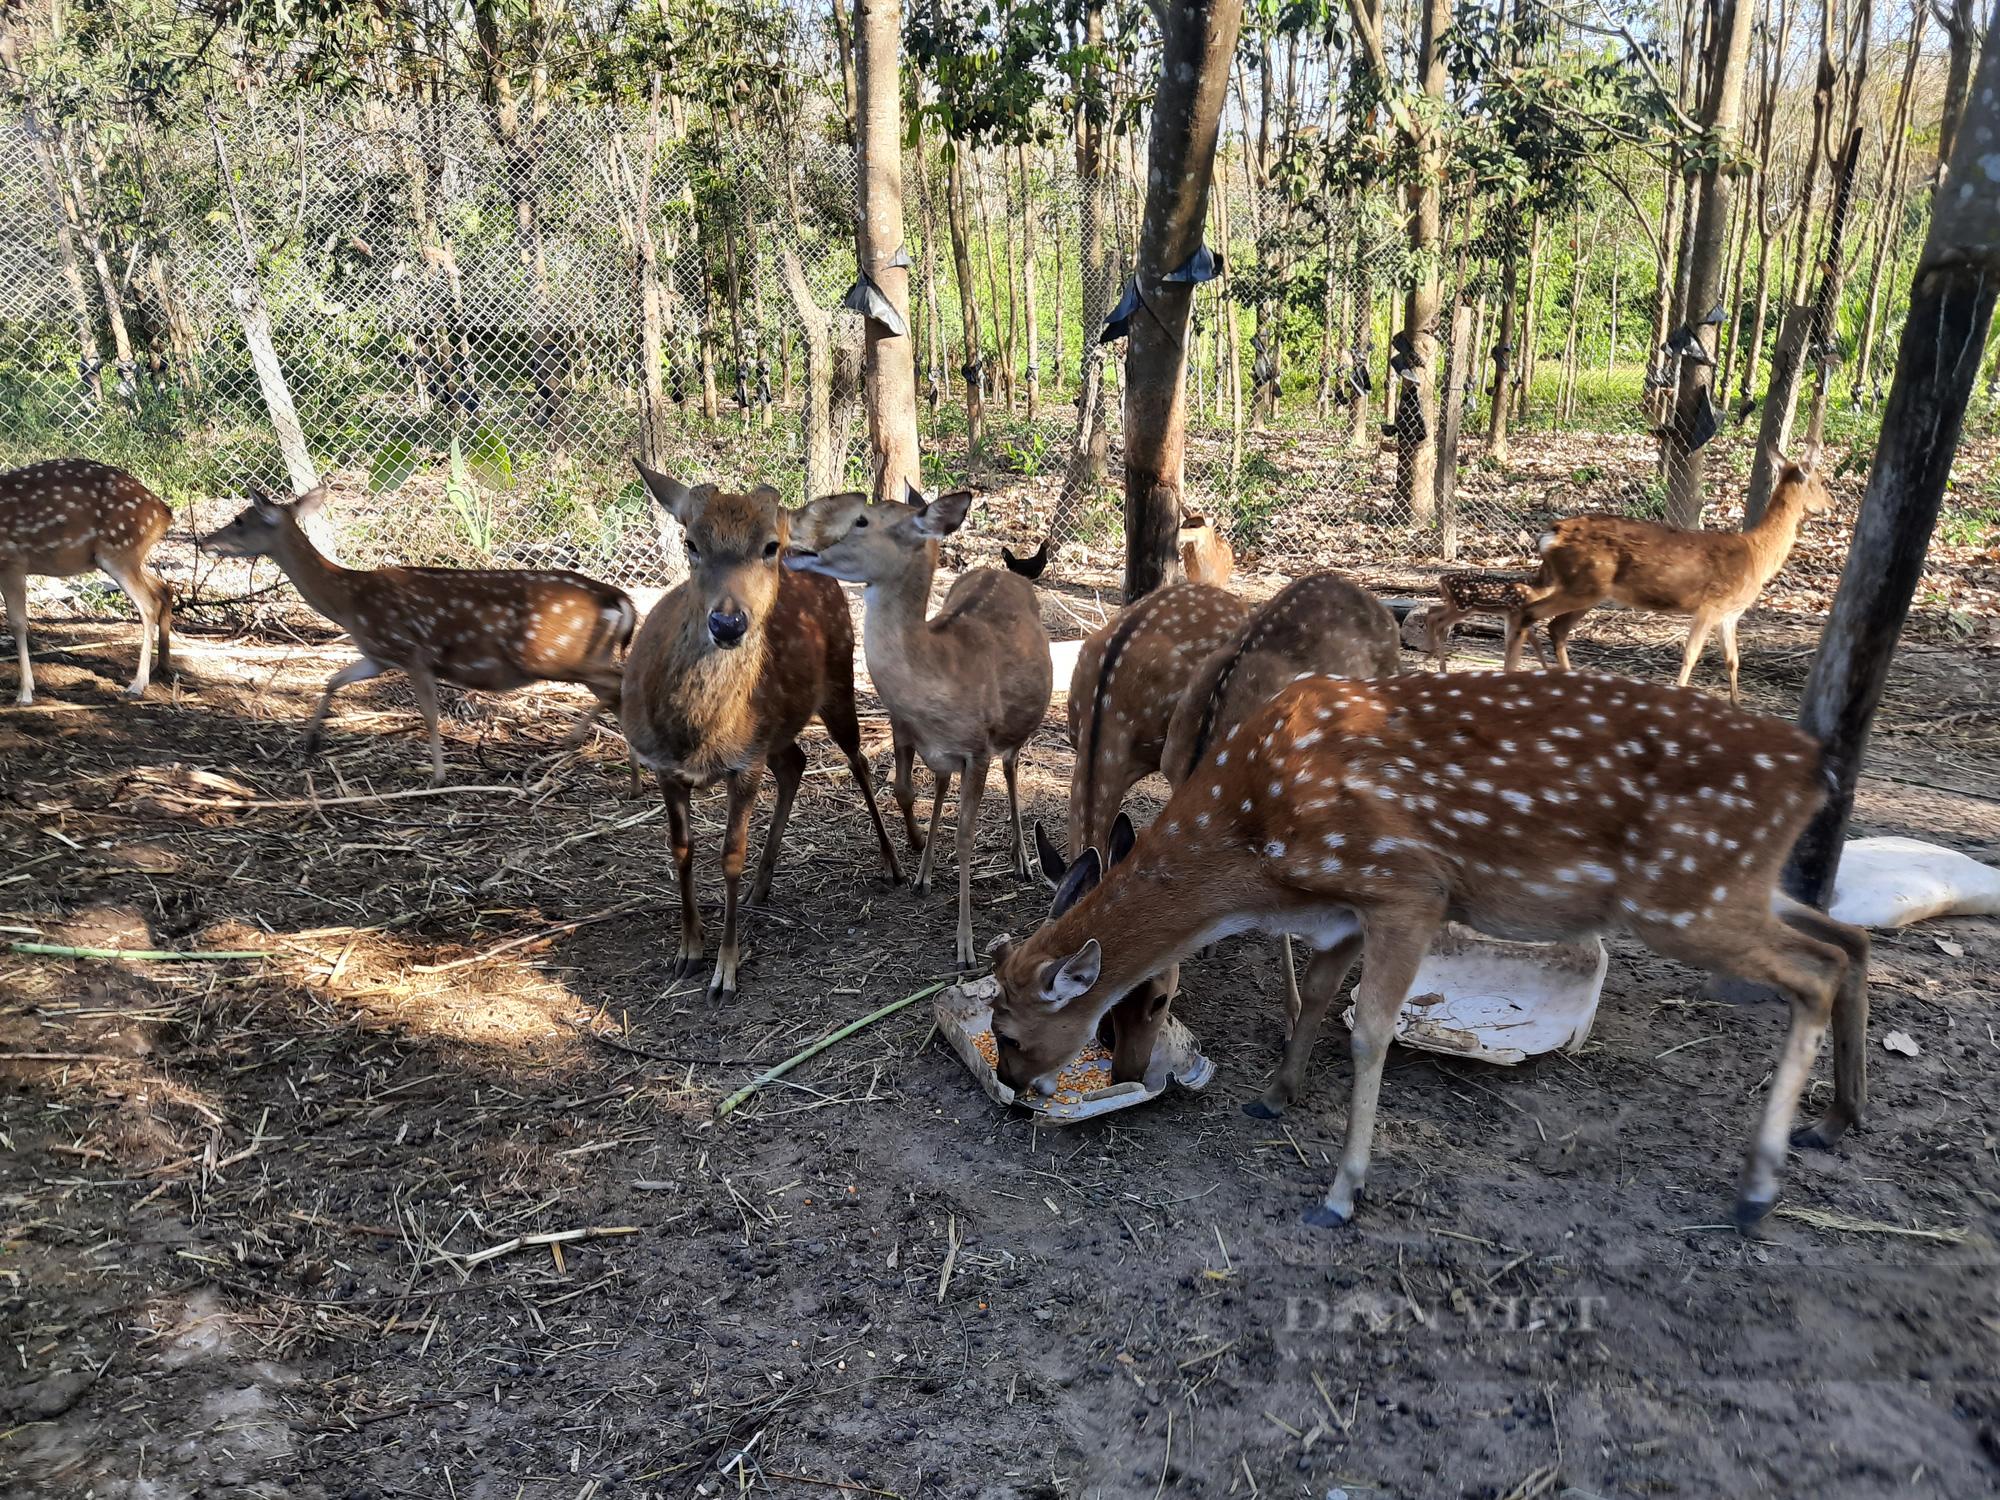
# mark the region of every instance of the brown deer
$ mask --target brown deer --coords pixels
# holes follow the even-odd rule
[[[1001,761],[1008,794],[1015,873],[1025,879],[1028,865],[1019,804],[1018,756],[1046,714],[1052,691],[1051,649],[1030,582],[1008,571],[986,568],[965,572],[951,587],[937,616],[926,618],[940,541],[964,524],[973,496],[964,490],[928,499],[911,487],[908,503],[871,503],[857,492],[823,497],[806,506],[788,562],[796,570],[865,585],[864,651],[870,675],[890,718],[895,748],[895,794],[914,844],[923,849],[915,889],[926,894],[951,777],[960,777],[957,829],[958,891],[957,961],[963,969],[974,965],[970,885],[978,809],[992,760]],[[917,840],[911,772],[917,756],[933,771],[936,787],[928,837]]]
[[[160,670],[170,672],[171,591],[147,566],[148,558],[167,530],[172,517],[167,505],[134,476],[107,465],[79,458],[45,460],[0,474],[0,597],[15,634],[19,666],[18,705],[34,702],[27,608],[27,578],[31,575],[67,577],[98,569],[113,580],[137,608],[141,621],[138,669],[127,693],[140,698],[149,684],[156,637]]]
[[[1143,777],[1159,770],[1172,714],[1200,664],[1228,642],[1252,611],[1248,602],[1220,588],[1182,583],[1143,596],[1086,639],[1079,650],[1070,683],[1067,706],[1070,741],[1076,753],[1068,797],[1067,856],[1074,859],[1086,847],[1106,848],[1111,826],[1127,793]]]
[[[1249,614],[1225,642],[1207,656],[1181,694],[1170,719],[1158,768],[1177,789],[1215,752],[1217,743],[1248,715],[1304,672],[1356,678],[1391,677],[1400,670],[1400,637],[1393,613],[1373,594],[1335,571],[1296,580]],[[1174,964],[1113,1007],[1113,1080],[1141,1076],[1178,985],[1178,966]],[[1288,936],[1284,940],[1288,1035],[1301,1010]],[[1043,847],[1044,872],[1058,885],[1067,868]],[[1107,852],[1116,864],[1120,843],[1131,844],[1129,831],[1124,839],[1113,833]]]
[[[308,724],[302,756],[315,757],[333,697],[341,688],[396,668],[409,679],[425,724],[433,767],[432,786],[445,780],[436,684],[507,692],[535,681],[573,682],[588,687],[597,701],[580,719],[570,742],[580,742],[598,708],[617,712],[621,680],[617,656],[633,637],[635,606],[621,590],[569,571],[400,567],[358,570],[336,564],[318,550],[300,525],[323,505],[327,492],[317,487],[287,504],[254,493],[251,504],[226,525],[198,540],[200,547],[231,557],[271,557],[310,606],[346,631],[361,657],[331,677]]]
[[[1308,1223],[1347,1223],[1365,1181],[1383,1065],[1398,1013],[1427,949],[1449,919],[1503,939],[1552,942],[1622,929],[1665,957],[1775,987],[1791,1001],[1790,1023],[1741,1181],[1736,1218],[1748,1230],[1773,1206],[1793,1113],[1829,1020],[1833,1031],[1834,1101],[1800,1142],[1829,1145],[1859,1118],[1865,1099],[1867,935],[1783,897],[1777,879],[1794,841],[1825,797],[1819,745],[1793,726],[1684,690],[1600,676],[1414,674],[1367,681],[1304,677],[1241,722],[1171,800],[1128,857],[1105,870],[1094,849],[1072,864],[1044,926],[1024,942],[996,944],[998,1073],[1009,1086],[1045,1091],[1115,1000],[1206,942],[1252,928],[1294,934],[1317,950],[1305,976],[1303,1012],[1278,1073],[1254,1110],[1275,1113],[1295,1096],[1323,1017],[1356,957],[1363,961],[1352,1043],[1353,1081],[1345,1145],[1335,1183]]]
[[[1205,516],[1189,515],[1181,520],[1177,534],[1178,552],[1186,582],[1226,588],[1234,573],[1234,555],[1230,545]]]
[[[1570,630],[1586,611],[1609,598],[1634,609],[1692,617],[1677,684],[1687,685],[1711,629],[1718,629],[1727,663],[1731,703],[1740,702],[1737,623],[1788,559],[1805,516],[1823,514],[1833,502],[1813,464],[1796,464],[1782,458],[1779,477],[1763,516],[1745,531],[1683,531],[1633,518],[1588,515],[1566,518],[1540,538],[1541,565],[1532,590],[1536,597],[1516,612],[1510,628],[1505,670],[1518,667],[1521,636],[1545,620],[1560,670],[1570,670],[1566,641]]]
[[[1437,582],[1441,603],[1431,607],[1426,621],[1428,648],[1441,672],[1449,670],[1451,631],[1460,621],[1473,613],[1501,615],[1510,645],[1519,629],[1519,615],[1535,598],[1536,579],[1530,575],[1513,577],[1477,572],[1455,572],[1442,575]],[[1539,663],[1545,670],[1549,662],[1539,637],[1530,630],[1526,635]]]
[[[853,683],[853,628],[845,597],[835,582],[791,572],[781,563],[794,517],[769,486],[737,494],[706,484],[692,488],[639,464],[650,497],[683,529],[690,577],[649,612],[625,664],[622,724],[636,761],[656,774],[666,805],[682,910],[674,979],[700,971],[704,935],[695,896],[690,804],[693,790],[724,780],[729,793],[723,860],[725,888],[723,936],[708,991],[711,1000],[734,997],[740,963],[739,885],[746,861],[749,820],[767,764],[776,780],[776,800],[748,901],[756,906],[766,899],[791,809],[808,762],[798,737],[817,713],[862,792],[891,881],[902,879],[860,747]]]

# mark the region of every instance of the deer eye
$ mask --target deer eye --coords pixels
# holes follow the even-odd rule
[[[774,558],[778,555],[779,543],[774,539],[766,542],[763,551],[763,556],[767,559]]]
[[[864,515],[858,515],[853,524],[853,529],[857,530],[864,529],[869,525],[868,518]]]
[[[691,540],[685,541],[685,550],[690,560],[698,560],[699,556],[699,550],[695,543]]]

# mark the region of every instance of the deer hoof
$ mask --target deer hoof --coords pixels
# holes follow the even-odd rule
[[[700,971],[702,964],[701,953],[698,948],[691,952],[683,952],[677,957],[669,975],[670,980],[676,982],[691,977]]]
[[[1251,1118],[1268,1121],[1282,1118],[1284,1112],[1282,1107],[1263,1098],[1257,1098],[1244,1101],[1241,1106],[1242,1112]]]
[[[1773,1207],[1776,1197],[1760,1197],[1745,1193],[1737,1198],[1733,1211],[1733,1222],[1740,1233],[1746,1237],[1756,1237],[1758,1229]]]
[[[1793,1132],[1790,1139],[1793,1147],[1803,1149],[1829,1149],[1835,1145],[1848,1128],[1848,1122],[1830,1114],[1813,1124],[1799,1128]]]
[[[1303,1223],[1309,1227],[1325,1229],[1346,1227],[1352,1220],[1351,1210],[1344,1211],[1323,1202],[1307,1210],[1303,1216]]]

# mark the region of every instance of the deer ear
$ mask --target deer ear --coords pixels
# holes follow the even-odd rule
[[[1114,866],[1122,862],[1132,851],[1136,843],[1136,829],[1129,814],[1121,810],[1114,823],[1109,840],[1109,864]]]
[[[1068,868],[1057,888],[1050,908],[1050,921],[1060,917],[1098,885],[1102,871],[1101,859],[1095,847],[1085,850]]]
[[[1075,953],[1060,963],[1045,967],[1041,983],[1041,997],[1053,1008],[1059,1008],[1087,992],[1096,984],[1101,972],[1101,948],[1094,938],[1089,940]]]
[[[924,509],[929,503],[923,491],[913,482],[906,478],[905,495],[905,503],[920,511]]]
[[[1052,887],[1060,884],[1068,868],[1067,863],[1047,831],[1043,823],[1038,820],[1035,825],[1035,840],[1039,863],[1045,877]]]
[[[325,486],[321,484],[296,497],[290,506],[296,519],[303,520],[317,512],[328,498]]]
[[[926,505],[915,520],[918,533],[928,538],[940,538],[956,532],[964,523],[968,515],[973,498],[972,491],[960,490],[940,496]]]
[[[685,527],[690,524],[698,504],[695,492],[666,474],[650,469],[635,457],[634,464],[649,494],[655,503]]]

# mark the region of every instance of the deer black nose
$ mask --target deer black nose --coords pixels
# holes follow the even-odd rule
[[[717,645],[727,648],[739,645],[747,633],[749,621],[741,612],[714,610],[708,616],[708,627],[711,637]]]

